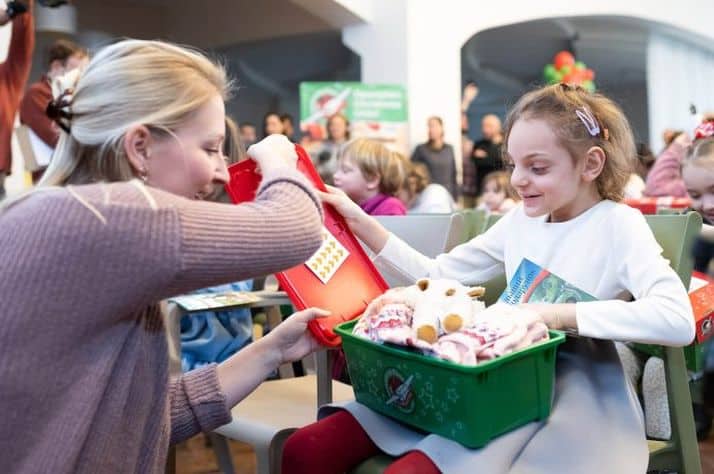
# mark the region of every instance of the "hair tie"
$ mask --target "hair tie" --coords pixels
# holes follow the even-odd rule
[[[58,77],[52,81],[51,86],[53,98],[46,107],[46,115],[51,119],[64,131],[69,135],[71,132],[71,122],[73,115],[71,109],[74,99],[74,94],[82,71],[78,68]]]
[[[58,97],[51,100],[46,107],[46,115],[52,120],[64,131],[69,135],[71,132],[71,124],[72,114],[70,110],[71,102],[73,91],[71,90],[66,90]]]

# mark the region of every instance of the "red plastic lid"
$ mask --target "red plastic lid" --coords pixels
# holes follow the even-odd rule
[[[326,285],[303,264],[276,274],[278,281],[296,308],[318,307],[331,311],[331,316],[314,320],[309,323],[309,328],[317,339],[324,345],[337,346],[341,345],[341,339],[333,330],[334,326],[353,319],[360,316],[369,302],[386,291],[388,286],[348,227],[342,216],[331,206],[323,204],[326,229],[348,250],[349,255]],[[225,189],[235,204],[254,199],[262,177],[256,170],[256,163],[251,159],[229,166],[230,180]],[[297,168],[322,192],[326,189],[309,156],[302,147],[295,145],[298,156]]]
[[[665,209],[683,210],[689,208],[691,204],[690,198],[679,198],[668,196],[664,196],[662,197],[654,197],[632,198],[623,200],[624,203],[639,210],[644,214],[656,214],[658,210]]]

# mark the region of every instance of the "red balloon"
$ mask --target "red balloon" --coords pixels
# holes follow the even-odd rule
[[[586,69],[584,72],[585,80],[590,80],[592,81],[594,79],[595,75],[594,71],[590,69]]]
[[[553,63],[556,69],[559,70],[564,66],[573,66],[575,63],[575,58],[570,52],[566,51],[560,51],[554,56]]]

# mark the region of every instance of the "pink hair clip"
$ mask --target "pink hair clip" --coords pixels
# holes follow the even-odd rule
[[[597,121],[590,111],[584,107],[580,109],[576,109],[576,114],[588,131],[589,134],[594,137],[600,135],[601,131],[600,127]]]

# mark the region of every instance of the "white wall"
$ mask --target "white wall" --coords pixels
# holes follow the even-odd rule
[[[465,41],[478,32],[491,28],[543,18],[594,15],[626,16],[648,20],[683,29],[701,37],[703,41],[714,39],[711,20],[714,16],[714,3],[697,0],[680,0],[675,6],[670,2],[603,0],[595,2],[574,2],[570,0],[552,0],[545,2],[534,2],[523,0],[504,1],[487,5],[470,0],[412,1],[404,0],[383,1],[373,0],[374,10],[373,20],[371,24],[344,28],[343,35],[344,42],[362,57],[362,81],[367,82],[388,82],[405,84],[409,101],[410,139],[413,145],[425,139],[425,121],[430,114],[443,116],[447,141],[457,145],[460,139],[459,106],[461,80],[460,73],[460,50]]]

